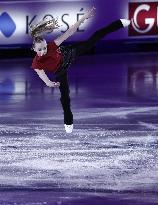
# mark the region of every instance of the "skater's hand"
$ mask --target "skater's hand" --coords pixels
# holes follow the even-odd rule
[[[90,18],[94,16],[94,13],[96,8],[95,7],[91,7],[93,8],[91,9],[85,14],[84,14],[83,18],[84,20]]]
[[[60,85],[60,83],[59,82],[55,82],[49,81],[46,85],[49,87],[59,87]]]

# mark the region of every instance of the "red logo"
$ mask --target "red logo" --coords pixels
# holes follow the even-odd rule
[[[132,19],[132,22],[130,27],[129,28],[129,36],[133,36],[148,35],[158,35],[158,2],[143,2],[139,3],[129,3],[129,19]]]

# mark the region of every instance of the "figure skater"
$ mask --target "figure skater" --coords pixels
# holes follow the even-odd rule
[[[62,43],[76,32],[78,27],[88,19],[94,15],[94,7],[82,16],[83,17],[68,29],[65,33],[53,40],[47,44],[46,40],[42,36],[47,33],[59,27],[56,19],[49,20],[45,20],[35,25],[30,27],[30,33],[33,39],[33,50],[37,53],[33,60],[32,67],[37,73],[39,77],[43,80],[48,87],[59,87],[60,92],[61,96],[60,99],[63,110],[64,118],[64,125],[66,133],[71,133],[73,129],[73,115],[71,110],[70,99],[70,92],[69,88],[67,72],[70,65],[74,60],[78,56],[82,55],[90,49],[101,39],[106,35],[119,29],[127,26],[130,24],[130,20],[124,19],[120,19],[113,22],[107,26],[98,30],[89,38],[81,43],[75,43],[71,45],[61,46]],[[49,71],[53,73],[55,78],[55,82],[51,81],[46,74],[45,71]]]

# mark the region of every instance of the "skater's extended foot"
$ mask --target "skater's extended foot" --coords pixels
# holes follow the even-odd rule
[[[126,27],[130,25],[131,21],[127,19],[120,19],[121,23],[122,23],[123,27]]]
[[[64,124],[65,129],[66,133],[72,133],[73,129],[73,124],[69,125]]]

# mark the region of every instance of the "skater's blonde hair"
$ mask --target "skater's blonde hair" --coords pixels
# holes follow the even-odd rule
[[[33,39],[33,49],[35,45],[35,43],[39,43],[44,40],[43,37],[43,35],[53,31],[54,29],[58,29],[59,27],[57,19],[53,18],[50,20],[43,20],[38,23],[35,25],[30,25],[29,31],[30,35]]]

